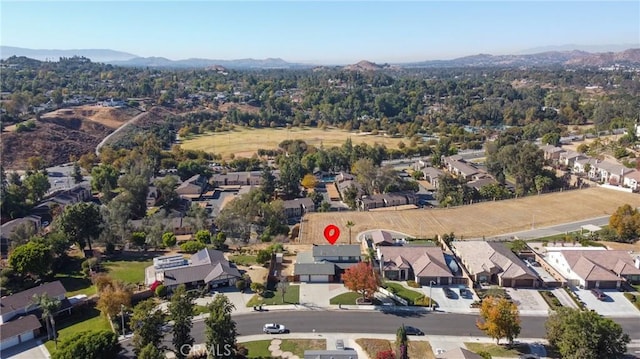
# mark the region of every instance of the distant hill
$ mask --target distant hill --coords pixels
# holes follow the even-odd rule
[[[310,68],[314,65],[291,63],[279,58],[255,59],[248,58],[246,59],[226,60],[208,59],[200,59],[196,58],[181,60],[171,60],[160,57],[137,57],[123,61],[109,61],[110,64],[122,66],[141,67],[155,67],[188,68],[206,68],[218,66],[231,69],[249,69],[254,68],[258,69],[279,68]]]
[[[568,45],[551,46],[547,46],[532,48],[520,51],[515,54],[534,54],[546,52],[560,52],[573,51],[575,50],[593,53],[614,52],[618,52],[633,48],[637,48],[640,44],[619,44],[597,45],[589,45],[567,44]]]
[[[399,66],[394,66],[387,64],[380,65],[369,61],[363,60],[355,64],[345,66],[342,68],[346,70],[359,71],[375,71],[379,70],[395,68],[399,68]]]
[[[46,49],[32,49],[8,46],[0,46],[0,58],[5,59],[14,56],[23,56],[42,61],[58,61],[60,57],[68,57],[79,56],[89,58],[93,62],[105,62],[129,60],[138,56],[129,53],[107,49],[74,49],[68,50]]]

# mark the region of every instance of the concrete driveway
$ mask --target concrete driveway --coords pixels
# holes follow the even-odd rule
[[[314,308],[325,308],[329,307],[331,298],[338,295],[349,291],[343,284],[337,283],[300,283],[300,304],[307,307]]]
[[[0,353],[0,358],[29,359],[46,359],[50,358],[50,355],[43,343],[42,345],[40,340],[32,340],[4,350]]]
[[[445,294],[443,286],[433,286],[431,290],[429,286],[424,286],[420,288],[426,296],[432,295],[432,299],[436,301],[440,307],[436,308],[440,311],[456,313],[470,313],[475,311],[469,305],[479,298],[475,297],[472,298],[467,298],[460,296],[459,286],[449,286],[449,288],[453,290],[455,295],[454,298],[447,298]]]
[[[633,306],[629,300],[624,297],[623,292],[614,289],[610,290],[606,289],[602,290],[607,296],[606,300],[602,301],[597,299],[590,290],[585,289],[573,288],[574,291],[585,304],[588,309],[591,309],[604,316],[613,317],[640,317],[640,311]]]
[[[538,315],[544,315],[548,314],[548,306],[538,291],[534,289],[527,289],[505,288],[506,292],[511,296],[512,300],[518,307],[521,314]]]

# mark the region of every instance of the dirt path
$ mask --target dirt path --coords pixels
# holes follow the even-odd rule
[[[100,156],[100,150],[107,142],[113,136],[128,126],[135,123],[136,122],[141,118],[147,114],[147,112],[142,112],[124,123],[124,124],[108,135],[96,146],[95,152],[96,156]]]

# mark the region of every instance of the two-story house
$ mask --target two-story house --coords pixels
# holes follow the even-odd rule
[[[294,275],[296,279],[302,282],[324,282],[339,281],[341,275],[345,270],[361,261],[362,255],[359,245],[314,245],[311,252],[304,252],[298,253],[294,267]]]

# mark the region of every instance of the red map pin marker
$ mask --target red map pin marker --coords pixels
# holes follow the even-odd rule
[[[324,236],[327,241],[333,246],[338,239],[340,235],[340,231],[338,227],[332,224],[325,227],[324,232]]]

